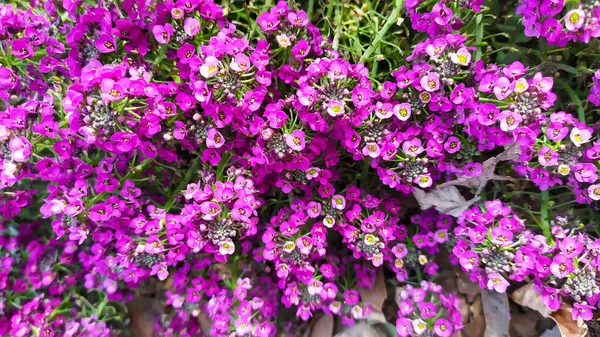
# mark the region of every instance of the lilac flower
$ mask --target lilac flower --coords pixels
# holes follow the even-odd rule
[[[573,263],[572,259],[567,258],[566,256],[561,254],[557,254],[553,259],[550,269],[553,275],[559,278],[564,278],[568,275],[574,270]]]
[[[593,313],[595,309],[594,307],[585,303],[579,303],[577,302],[573,304],[572,317],[573,320],[577,320],[579,318],[588,321],[592,319],[594,315]]]
[[[440,86],[440,81],[439,76],[436,72],[431,72],[425,76],[422,77],[420,81],[420,85],[427,91],[429,92],[433,92],[439,90]]]
[[[581,28],[583,25],[585,21],[586,17],[586,15],[584,11],[580,9],[574,9],[568,12],[567,12],[564,18],[564,20],[565,28],[570,31],[575,31]]]
[[[301,151],[305,148],[306,144],[305,137],[306,139],[305,133],[301,130],[295,130],[290,134],[288,134],[284,135],[286,144],[292,149],[296,151]]]
[[[95,44],[96,48],[102,53],[110,53],[116,51],[116,43],[115,39],[111,36],[107,34],[102,34],[97,40],[96,38]]]
[[[509,282],[503,277],[499,274],[495,273],[492,273],[487,275],[488,280],[487,283],[487,288],[490,290],[494,290],[500,293],[504,293],[509,285]]]
[[[152,28],[152,31],[157,42],[158,42],[162,44],[169,44],[171,38],[173,34],[173,29],[171,25],[167,23],[164,25],[157,25]]]
[[[463,47],[456,51],[456,53],[449,53],[450,58],[452,62],[459,65],[466,66],[471,62],[471,55],[469,51],[467,49]]]
[[[12,138],[9,142],[8,146],[11,152],[11,159],[16,162],[19,163],[28,161],[30,156],[32,152],[32,146],[28,139],[24,137],[20,137],[16,138]]]
[[[447,337],[451,336],[453,332],[452,325],[449,321],[444,318],[439,318],[435,321],[434,326],[434,330],[438,337]]]
[[[406,103],[399,103],[401,104],[396,104],[393,109],[394,114],[398,119],[402,121],[406,121],[410,118],[411,114],[411,108],[410,104]]]
[[[200,24],[198,20],[196,18],[192,17],[187,17],[184,21],[184,30],[187,35],[191,37],[195,36],[199,31],[200,29]]]
[[[209,78],[214,77],[217,73],[219,69],[219,62],[217,58],[213,56],[209,56],[204,60],[204,65],[203,63],[200,67],[200,71],[201,75],[205,78]]]
[[[588,192],[589,197],[593,200],[597,200],[596,201],[600,200],[600,184],[592,184],[594,185],[590,185],[587,190]]]

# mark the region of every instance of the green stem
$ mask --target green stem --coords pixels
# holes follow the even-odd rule
[[[583,107],[582,103],[580,99],[573,89],[567,84],[561,81],[560,84],[561,88],[565,90],[565,91],[569,96],[569,97],[576,106],[577,108],[577,112],[578,118],[580,122],[585,122],[585,111]]]
[[[385,35],[392,25],[396,23],[398,17],[404,5],[404,0],[396,0],[395,5],[393,9],[381,30],[377,34],[374,39],[371,45],[365,52],[361,57],[359,61],[360,63],[364,63],[371,55],[376,49]]]
[[[548,189],[541,192],[541,210],[540,208],[541,218],[540,225],[544,235],[547,239],[549,244],[552,240],[552,235],[549,222],[549,204],[550,198]]]
[[[339,40],[342,30],[343,6],[339,5],[341,6],[337,6],[336,10],[335,23],[336,26],[335,33],[332,44],[332,48],[337,51],[338,50]]]
[[[314,5],[314,0],[309,0],[307,10],[307,17],[310,21],[312,13]]]
[[[483,39],[483,18],[482,14],[478,14],[476,17],[476,31],[475,44],[478,46],[475,53],[474,61],[476,62],[482,59],[482,52],[481,47],[480,45]]]
[[[200,157],[195,157],[197,158],[194,158],[191,165],[190,166],[181,182],[179,184],[174,192],[176,193],[180,193],[189,183],[190,182],[193,175],[198,169],[200,165]],[[165,213],[169,213],[168,212],[175,202],[175,198],[173,195],[165,207]]]

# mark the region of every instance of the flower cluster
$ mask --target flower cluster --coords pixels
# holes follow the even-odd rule
[[[523,15],[522,23],[525,29],[524,32],[526,36],[539,38],[540,36],[546,39],[549,44],[561,46],[565,46],[568,42],[572,41],[588,43],[591,38],[596,38],[600,36],[600,5],[595,1],[583,1],[571,3],[561,0],[522,0],[517,9],[517,14]]]
[[[465,212],[457,221],[458,225],[455,229],[456,244],[452,250],[454,256],[474,282],[478,282],[481,287],[500,292],[505,292],[509,284],[509,280],[522,281],[526,278],[532,278],[545,303],[553,310],[560,309],[561,297],[572,297],[575,301],[573,319],[580,317],[586,320],[592,319],[591,310],[600,297],[600,285],[596,279],[598,268],[597,260],[600,255],[600,240],[592,238],[579,230],[575,219],[567,216],[558,216],[552,224],[552,234],[556,241],[549,243],[544,235],[535,234],[525,228],[524,221],[514,214],[511,208],[496,200],[486,202],[484,210],[475,207]]]
[[[449,33],[462,27],[464,23],[464,14],[470,11],[476,12],[480,12],[482,4],[485,2],[481,0],[468,1],[460,0],[441,1],[431,2],[420,0],[409,0],[405,2],[405,11],[410,20],[413,29],[421,32],[425,32],[430,36],[436,36],[442,33]]]
[[[599,290],[595,278],[599,241],[561,217],[553,227],[526,230],[527,214],[493,200],[463,212],[458,221],[433,211],[411,212],[402,198],[417,188],[430,189],[455,178],[488,180],[492,174],[485,162],[497,152],[516,144],[507,172],[558,199],[557,188],[575,199],[567,203],[591,204],[600,200],[598,127],[555,108],[554,78],[516,61],[507,65],[485,64],[474,40],[458,32],[466,8],[478,12],[482,1],[471,1],[405,2],[413,28],[433,36],[415,44],[411,54],[381,82],[375,68],[343,59],[308,16],[281,0],[273,7],[250,13],[220,7],[211,0],[129,1],[69,1],[0,6],[0,336],[109,336],[123,334],[126,324],[124,303],[147,291],[164,301],[165,311],[155,317],[154,332],[156,336],[273,336],[290,333],[319,311],[340,317],[345,325],[370,317],[373,309],[359,290],[372,287],[384,269],[408,285],[399,296],[399,335],[453,336],[462,326],[456,297],[429,282],[441,267],[433,257],[443,248],[451,249],[455,260],[483,287],[505,292],[510,280],[534,279],[538,290],[553,308],[562,297],[575,300],[575,314],[589,320],[591,307],[598,305]],[[568,13],[566,29],[577,36],[595,36],[594,6],[584,4]],[[598,76],[589,99],[595,105],[598,101]]]
[[[448,337],[453,335],[462,328],[459,300],[455,295],[443,293],[441,286],[434,283],[423,281],[418,288],[410,285],[405,286],[398,294],[399,316],[396,322],[396,327],[398,331],[398,336],[406,337],[409,336],[429,336]]]

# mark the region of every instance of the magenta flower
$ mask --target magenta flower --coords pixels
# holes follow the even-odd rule
[[[422,77],[420,81],[420,85],[428,92],[432,92],[436,91],[440,89],[440,81],[439,76],[438,74],[434,72],[430,72],[425,76]]]
[[[421,140],[417,138],[413,138],[413,139],[405,141],[402,145],[402,150],[408,155],[414,157],[418,156],[418,155],[424,151]]]
[[[306,144],[305,138],[306,138],[305,134],[302,130],[296,129],[298,130],[294,130],[291,134],[286,134],[284,135],[286,144],[292,149],[296,151],[301,151],[305,148]]]
[[[328,75],[330,79],[335,81],[337,80],[341,80],[347,77],[348,71],[348,69],[345,63],[338,59],[336,59],[329,64],[328,71]]]
[[[510,110],[506,110],[501,112],[498,116],[498,120],[500,121],[500,129],[506,132],[515,130],[519,126],[523,119],[519,113]]]
[[[572,317],[573,320],[577,320],[579,318],[588,321],[592,319],[594,315],[595,307],[585,303],[581,303],[577,302],[573,304]]]
[[[198,20],[196,18],[192,17],[187,17],[184,21],[184,30],[187,35],[191,37],[195,36],[199,31],[200,29],[200,24]]]
[[[596,184],[589,186],[587,190],[588,191],[588,195],[592,200],[596,200],[596,201],[600,200],[600,184]]]
[[[164,25],[157,25],[152,28],[152,31],[154,36],[157,41],[158,42],[162,44],[169,44],[171,38],[173,34],[173,29],[171,25],[167,23],[163,26]]]
[[[505,77],[500,77],[495,81],[493,91],[495,95],[498,100],[503,100],[505,99],[512,94],[513,91],[515,86],[515,83]]]
[[[499,293],[504,293],[509,285],[509,283],[504,277],[499,274],[495,273],[492,273],[487,275],[488,280],[487,283],[487,288],[490,290],[494,290]]]
[[[471,250],[469,250],[460,255],[459,260],[460,265],[467,271],[468,271],[472,270],[478,266],[479,261],[479,257],[477,253]]]
[[[206,146],[209,148],[213,148],[217,149],[221,147],[225,144],[225,139],[221,133],[216,129],[212,128],[207,131]]]
[[[17,138],[12,138],[9,142],[8,146],[11,152],[11,159],[16,162],[24,162],[28,161],[32,151],[32,146],[28,139],[24,137],[19,137]]]
[[[507,229],[505,229],[500,227],[496,227],[491,230],[491,242],[497,245],[502,246],[509,246],[513,241],[513,232]]]
[[[116,51],[116,41],[111,35],[104,33],[97,40],[96,38],[95,44],[96,48],[102,53],[110,53]]]
[[[373,142],[368,142],[370,143],[366,143],[362,150],[362,154],[366,156],[368,156],[372,158],[378,158],[381,153],[381,149],[378,144]]]
[[[558,162],[558,154],[547,146],[543,146],[538,152],[538,159],[539,161],[542,166],[553,166],[557,164]]]
[[[219,253],[222,255],[230,255],[234,253],[235,251],[235,246],[231,239],[229,239],[219,242],[218,247],[219,245]]]
[[[438,337],[447,337],[451,336],[453,332],[453,328],[450,322],[447,320],[443,318],[438,318],[434,323],[434,331]]]
[[[562,254],[557,254],[553,259],[551,264],[550,269],[553,275],[559,278],[564,278],[568,276],[574,269],[573,260],[569,258]]]

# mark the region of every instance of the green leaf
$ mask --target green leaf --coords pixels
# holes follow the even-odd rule
[[[529,42],[532,38],[533,37],[528,37],[523,33],[519,34],[518,34],[514,41],[516,43],[525,43]]]
[[[554,66],[558,69],[566,72],[572,74],[577,77],[581,75],[581,72],[577,69],[571,66],[562,63],[558,63]]]
[[[374,321],[367,321],[369,324],[375,327],[379,327],[385,332],[387,337],[396,337],[398,336],[398,332],[395,326],[389,322],[384,322],[378,321],[372,320]]]

